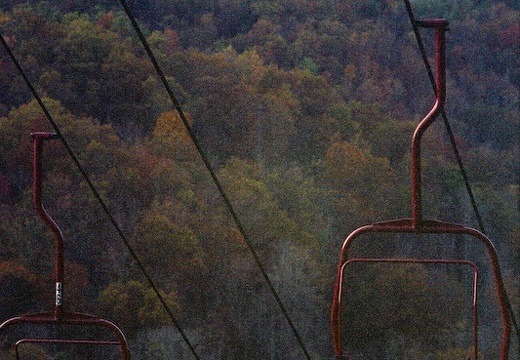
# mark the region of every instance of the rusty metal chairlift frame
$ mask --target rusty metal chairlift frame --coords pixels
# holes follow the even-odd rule
[[[123,360],[130,360],[130,352],[126,338],[122,331],[112,322],[89,314],[70,312],[64,312],[63,298],[64,290],[63,286],[64,280],[64,242],[61,230],[42,205],[41,197],[42,179],[41,172],[42,162],[43,142],[58,137],[53,133],[42,132],[31,134],[33,141],[33,200],[37,213],[53,234],[55,241],[55,292],[56,296],[54,311],[49,312],[20,315],[9,319],[0,324],[0,332],[9,327],[17,324],[46,325],[52,325],[58,327],[64,325],[81,327],[102,328],[111,332],[117,340],[85,340],[57,338],[39,338],[21,339],[15,343],[15,355],[17,360],[20,358],[18,349],[20,345],[27,343],[50,344],[85,344],[107,346],[105,345],[119,346],[121,358]]]
[[[473,329],[474,342],[473,349],[474,360],[478,358],[476,295],[477,270],[475,265],[469,261],[465,260],[433,259],[392,259],[370,258],[348,259],[348,253],[353,241],[363,234],[374,233],[443,234],[468,235],[485,246],[490,262],[497,294],[503,325],[502,338],[500,352],[500,360],[508,360],[509,354],[511,331],[511,316],[495,247],[489,238],[481,232],[475,229],[461,225],[433,220],[423,219],[421,205],[421,180],[420,141],[427,128],[431,125],[444,107],[446,89],[445,66],[445,33],[448,29],[448,22],[443,19],[432,19],[416,22],[419,27],[435,29],[436,77],[436,100],[434,106],[417,127],[412,138],[411,157],[412,217],[404,219],[386,221],[363,226],[353,231],[345,240],[341,248],[331,312],[331,327],[334,350],[336,359],[348,359],[342,346],[341,322],[343,278],[346,267],[355,262],[361,262],[370,263],[374,262],[429,263],[436,263],[468,265],[474,269],[473,302],[474,300],[473,313],[474,320]]]

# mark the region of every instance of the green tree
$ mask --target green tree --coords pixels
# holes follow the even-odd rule
[[[290,67],[290,61],[286,56],[288,45],[288,41],[280,34],[281,30],[281,26],[277,23],[273,22],[272,17],[261,18],[256,22],[248,33],[235,36],[232,40],[233,46],[240,52],[244,51],[248,49],[255,50],[265,62],[267,64],[276,64],[284,68]]]
[[[374,156],[368,152],[348,142],[338,142],[331,145],[328,150],[324,166],[323,183],[335,199],[334,207],[339,221],[344,221],[351,226],[374,222],[374,220],[384,218],[386,214],[392,214],[396,207],[394,189],[396,176],[387,159]]]
[[[290,85],[291,90],[300,103],[301,114],[296,119],[294,124],[296,132],[292,142],[291,151],[295,160],[300,162],[307,163],[323,158],[327,148],[329,146],[334,134],[334,130],[330,124],[330,119],[326,114],[328,110],[340,101],[338,95],[327,81],[322,77],[313,74],[308,71],[295,70],[287,80]]]
[[[28,76],[34,82],[46,72],[52,71],[52,65],[54,60],[53,49],[57,46],[64,35],[63,26],[56,21],[50,21],[39,15],[30,7],[17,7],[10,12],[2,13],[0,23],[4,37]],[[3,72],[1,76],[3,88],[7,90],[0,95],[0,102],[6,106],[6,110],[30,100],[30,94],[25,84],[6,53],[4,51],[0,62]]]
[[[116,323],[130,336],[134,336],[139,329],[145,327],[157,327],[168,323],[167,317],[161,304],[152,290],[144,284],[137,281],[132,280],[124,283],[112,283],[99,294],[98,300],[99,311]],[[171,311],[177,314],[181,312],[176,293],[172,291],[167,293],[162,291],[161,295],[166,302]]]
[[[249,241],[263,264],[279,294],[290,307],[293,319],[297,318],[298,326],[305,333],[312,332],[305,324],[310,318],[302,314],[313,313],[311,309],[322,306],[324,300],[320,289],[325,277],[321,257],[321,245],[318,236],[296,222],[284,208],[290,204],[281,205],[281,201],[289,198],[299,190],[294,188],[285,197],[277,196],[284,189],[278,188],[275,195],[272,188],[287,185],[298,186],[267,173],[257,164],[232,158],[220,171],[219,175],[234,207],[244,226]],[[300,352],[287,331],[282,314],[277,311],[270,292],[260,277],[248,251],[235,251],[229,261],[230,265],[226,278],[221,280],[230,294],[237,294],[236,298],[230,298],[225,295],[228,302],[242,314],[248,314],[243,317],[234,317],[234,325],[229,331],[242,330],[229,336],[245,336],[255,341],[245,343],[237,339],[238,345],[248,357],[255,357],[262,353],[273,357],[282,356],[282,344],[288,344],[284,351],[293,357]],[[320,329],[324,329],[321,317],[317,314],[312,320]],[[305,207],[305,200],[290,199],[291,204]],[[313,347],[322,347],[322,338],[311,340]],[[299,216],[305,216],[305,209],[292,209]],[[219,342],[226,343],[224,339],[217,337]],[[301,287],[302,283],[314,285]]]
[[[161,286],[167,289],[173,289],[184,279],[204,270],[205,266],[205,254],[196,234],[185,225],[178,225],[169,219],[167,215],[169,213],[167,204],[162,205],[157,205],[144,212],[135,230],[135,247],[145,265],[149,268],[155,279]]]
[[[105,102],[102,106],[105,113],[101,115],[100,119],[109,120],[126,138],[133,139],[145,134],[149,134],[153,128],[153,122],[158,114],[154,108],[145,87],[146,81],[151,73],[151,68],[148,61],[130,51],[132,42],[128,40],[114,46],[104,60],[100,69],[103,82],[103,98]]]
[[[388,119],[387,121],[381,122],[376,124],[371,132],[366,135],[371,144],[371,149],[373,154],[378,157],[387,158],[394,167],[402,162],[409,150],[412,138],[412,136],[417,124],[414,122],[399,121],[394,119]]]
[[[101,96],[104,86],[101,76],[101,66],[118,40],[116,35],[91,22],[86,15],[81,16],[70,14],[64,17],[63,23],[65,27],[63,38],[53,51],[55,58],[56,69],[59,75],[59,83],[50,83],[49,96],[60,99],[69,110],[79,115],[88,114],[103,119],[102,107],[104,106]]]

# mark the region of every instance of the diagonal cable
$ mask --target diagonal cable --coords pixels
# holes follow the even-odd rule
[[[480,231],[485,234],[485,231],[482,219],[477,206],[474,195],[458,149],[456,143],[448,118],[444,109],[443,108],[441,114],[450,139],[451,144],[462,176],[473,208],[480,228]],[[420,51],[421,55],[433,88],[434,92],[436,92],[435,80],[432,69],[427,56],[426,52],[411,5],[409,0],[404,0],[406,7],[409,19],[412,25],[413,29]],[[520,351],[520,330],[507,293],[504,288],[506,304],[509,309],[509,313],[517,335],[517,339],[519,343],[519,353]]]
[[[60,140],[90,189],[94,196],[101,206],[104,212],[126,247],[151,288],[167,313],[171,321],[174,325],[196,359],[200,359],[196,352],[194,347],[191,343],[163,297],[151,277],[146,270],[142,262],[133,248],[119,225],[111,213],[108,207],[86,172],[52,116],[43,102],[41,98],[29,79],[9,46],[0,31],[0,40],[6,51],[34,97]]]
[[[120,0],[121,5],[123,6],[124,10],[132,24],[146,52],[165,88],[174,107],[181,119],[205,166],[210,174],[213,181],[242,237],[274,298],[280,310],[283,314],[306,359],[311,359],[310,355],[306,348],[305,344],[275,288],[267,272],[249,238],[241,222],[225,192],[221,183],[212,167],[208,158],[201,146],[169,84],[156,59],[150,47],[128,5],[126,0]]]

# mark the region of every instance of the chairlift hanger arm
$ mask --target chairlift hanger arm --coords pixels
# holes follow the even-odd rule
[[[422,137],[427,129],[435,120],[444,108],[446,97],[446,93],[445,46],[445,33],[448,29],[449,23],[443,19],[434,19],[416,22],[423,27],[435,29],[436,67],[436,100],[434,105],[430,111],[418,125],[413,135],[412,142],[411,156],[412,186],[412,216],[415,227],[420,227],[422,220],[421,177],[421,143]]]

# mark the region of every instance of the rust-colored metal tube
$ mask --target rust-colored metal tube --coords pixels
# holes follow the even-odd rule
[[[411,170],[412,214],[411,219],[395,220],[364,226],[355,230],[346,238],[341,250],[335,289],[332,305],[331,320],[333,343],[334,349],[337,359],[345,359],[349,357],[343,354],[341,346],[341,305],[343,270],[348,257],[348,252],[351,242],[361,234],[371,232],[418,233],[430,233],[465,234],[475,237],[486,247],[493,273],[504,327],[500,355],[500,360],[507,360],[510,344],[511,320],[496,252],[493,243],[483,234],[477,230],[459,225],[423,219],[421,193],[421,139],[427,129],[437,117],[443,109],[446,96],[445,43],[445,33],[448,29],[449,23],[443,19],[417,21],[417,26],[435,29],[436,82],[436,99],[432,108],[419,124],[413,134],[411,150]]]
[[[415,132],[412,139],[411,158],[412,196],[412,217],[415,227],[421,226],[422,216],[421,183],[421,151],[420,144],[423,134],[441,112],[444,106],[446,95],[445,44],[445,33],[448,29],[449,23],[443,19],[435,19],[417,22],[420,27],[435,28],[436,68],[436,100],[433,107],[416,128]]]
[[[58,339],[23,339],[18,342],[15,347],[15,351],[17,351],[17,346],[25,342],[64,344],[70,343],[98,345],[119,345],[122,360],[130,360],[130,353],[127,341],[122,331],[113,323],[107,320],[91,315],[80,313],[69,313],[64,311],[63,304],[64,260],[64,242],[62,233],[59,227],[47,212],[42,203],[42,167],[43,145],[44,141],[57,138],[57,134],[46,132],[37,132],[30,135],[33,137],[33,203],[38,214],[43,221],[53,234],[55,241],[55,276],[56,294],[54,311],[49,312],[21,315],[9,319],[0,324],[0,332],[9,326],[29,324],[38,325],[49,325],[57,327],[65,325],[102,327],[112,332],[117,341],[107,340]]]
[[[497,254],[496,249],[491,240],[478,230],[468,227],[462,225],[424,219],[419,230],[413,225],[413,219],[399,219],[367,225],[366,225],[355,230],[346,238],[342,246],[340,254],[331,311],[331,321],[332,337],[334,349],[337,359],[349,359],[343,354],[341,334],[341,323],[342,293],[344,264],[348,261],[349,252],[353,242],[363,235],[371,233],[387,233],[438,234],[467,235],[476,240],[484,246],[488,255],[491,268],[493,275],[503,326],[501,347],[499,360],[508,360],[509,354],[512,328],[510,311],[507,305],[506,293],[502,277]]]
[[[42,166],[43,144],[45,140],[53,139],[57,137],[55,133],[41,132],[31,134],[33,141],[33,200],[34,206],[38,214],[53,234],[55,241],[55,316],[57,320],[61,319],[63,312],[63,294],[64,272],[64,242],[62,233],[59,227],[47,212],[42,203]]]

